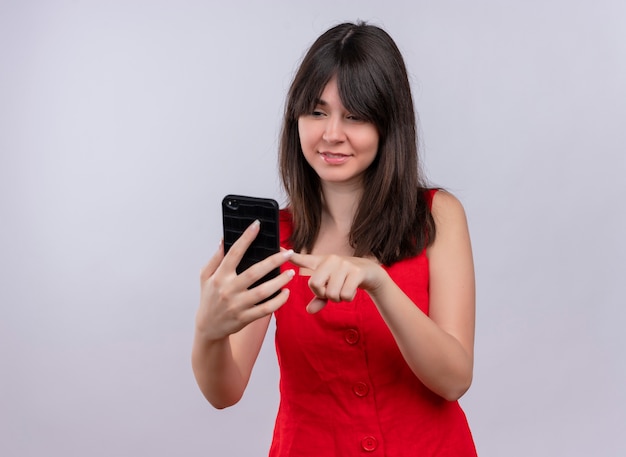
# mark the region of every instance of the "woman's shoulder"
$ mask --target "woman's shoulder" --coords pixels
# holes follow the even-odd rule
[[[465,212],[462,204],[458,198],[448,191],[441,189],[434,189],[429,192],[431,196],[431,212],[436,221],[438,218],[459,217],[463,217],[465,220]]]
[[[293,229],[293,224],[292,213],[288,207],[280,210],[279,213],[279,221],[280,243],[282,247],[286,248],[290,248],[291,246],[289,239],[291,236]]]
[[[434,242],[429,248],[430,254],[437,246],[446,245],[454,246],[457,240],[469,240],[468,225],[464,208],[459,199],[452,194],[444,190],[440,190],[435,193],[433,198],[431,212],[435,225],[436,234]]]
[[[291,222],[292,220],[292,215],[291,211],[289,207],[286,207],[279,210],[279,218],[280,222]]]

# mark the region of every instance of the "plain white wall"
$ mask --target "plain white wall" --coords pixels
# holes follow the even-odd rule
[[[411,75],[421,126],[423,155],[431,179],[458,195],[466,206],[473,238],[478,284],[478,309],[475,382],[463,401],[481,456],[619,456],[626,450],[625,268],[626,198],[626,4],[622,1],[417,1],[217,2],[193,0],[0,1],[0,454],[4,456],[217,456],[266,455],[277,405],[278,373],[270,333],[243,401],[227,411],[213,411],[196,387],[188,360],[198,296],[198,272],[220,241],[220,197],[229,192],[281,198],[276,170],[276,146],[285,92],[302,53],[322,31],[340,21],[362,19],[386,27],[404,53]]]

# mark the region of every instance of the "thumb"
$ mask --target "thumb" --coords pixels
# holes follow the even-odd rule
[[[306,308],[306,311],[310,314],[314,314],[320,311],[326,306],[328,300],[316,297],[309,302],[309,303]]]
[[[203,282],[210,278],[215,272],[221,263],[224,257],[224,249],[223,238],[219,244],[218,249],[209,261],[203,268],[201,271],[200,279],[202,283]]]

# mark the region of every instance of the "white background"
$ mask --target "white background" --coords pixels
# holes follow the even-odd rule
[[[1,1],[0,17],[0,454],[4,456],[264,456],[269,446],[277,404],[278,377],[271,331],[242,402],[226,411],[213,411],[197,389],[189,364],[199,271],[220,240],[220,200],[225,193],[244,193],[283,200],[276,173],[276,148],[285,93],[303,52],[321,32],[340,21],[363,19],[384,27],[397,40],[410,71],[420,123],[422,151],[430,179],[454,192],[466,206],[474,244],[478,291],[475,381],[463,402],[481,456],[622,456],[626,449],[625,265],[626,255],[626,3],[620,0],[576,1],[315,1],[213,2],[206,0]]]

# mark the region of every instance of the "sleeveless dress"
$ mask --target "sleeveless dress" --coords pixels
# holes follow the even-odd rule
[[[308,314],[304,308],[313,297],[308,285],[309,277],[296,274],[288,286],[291,292],[288,302],[275,312],[276,326],[275,342],[280,370],[280,402],[269,457],[344,457],[358,455],[397,457],[410,456],[477,456],[473,441],[464,413],[458,403],[447,401],[424,386],[413,373],[405,361],[390,331],[367,293],[360,289],[352,302],[330,303],[317,314]],[[428,314],[429,301],[428,294],[429,274],[428,261],[425,251],[418,256],[400,261],[386,268],[389,275],[423,312]],[[288,239],[292,230],[291,214],[284,209],[281,213],[280,229],[281,245],[289,249]],[[299,268],[287,262],[282,269]],[[430,204],[435,191],[428,194]]]

